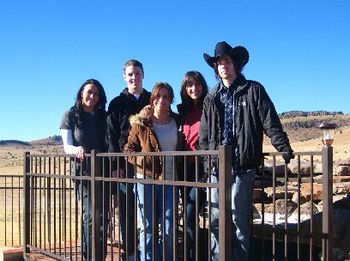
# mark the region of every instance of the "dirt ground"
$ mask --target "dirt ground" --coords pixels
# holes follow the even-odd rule
[[[346,160],[350,158],[350,127],[343,127],[345,128],[335,130],[333,148],[334,153],[333,157],[334,161],[342,160]],[[323,148],[322,139],[322,134],[320,130],[320,137],[301,142],[292,142],[291,145],[295,152],[315,151],[319,151]],[[274,152],[276,151],[270,142],[268,138],[265,138],[264,145],[264,152]]]

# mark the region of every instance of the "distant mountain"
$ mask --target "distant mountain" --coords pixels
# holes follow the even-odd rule
[[[62,145],[62,141],[61,136],[55,135],[54,136],[50,136],[46,138],[41,139],[32,141],[31,142],[27,142],[19,140],[0,140],[0,146],[10,146],[8,145],[15,146],[27,146],[46,145]]]
[[[0,140],[0,145],[17,145],[26,146],[30,146],[30,143],[28,142],[26,142],[18,140]]]
[[[336,112],[322,111],[323,110],[317,111],[313,111],[307,112],[303,111],[299,111],[295,110],[297,111],[292,111],[284,112],[280,114],[279,115],[280,118],[290,118],[299,117],[318,116],[327,116],[344,115],[344,113],[340,111]]]
[[[48,138],[38,139],[40,140],[35,140],[30,142],[31,145],[60,145],[62,144],[62,140],[61,136],[57,135],[53,135],[55,136],[49,136]]]

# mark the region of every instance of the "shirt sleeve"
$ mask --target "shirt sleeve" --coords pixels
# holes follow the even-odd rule
[[[68,154],[77,154],[77,153],[80,148],[80,146],[74,146],[73,143],[72,130],[68,129],[61,129],[61,135],[63,143],[65,153]]]

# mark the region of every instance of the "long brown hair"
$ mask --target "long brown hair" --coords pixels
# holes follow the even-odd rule
[[[182,82],[180,94],[181,96],[182,103],[184,103],[186,107],[190,107],[194,105],[192,100],[187,93],[186,88],[187,85],[194,82],[202,85],[202,94],[200,98],[199,106],[202,106],[204,99],[208,92],[208,87],[206,82],[203,76],[200,72],[196,71],[188,71],[185,75],[183,80]]]
[[[166,82],[157,82],[153,88],[152,91],[150,99],[150,105],[154,106],[153,105],[153,101],[157,98],[157,95],[160,89],[164,88],[168,90],[170,100],[170,104],[172,104],[174,100],[174,92],[172,87]]]

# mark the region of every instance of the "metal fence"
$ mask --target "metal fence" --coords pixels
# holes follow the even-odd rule
[[[187,212],[186,207],[187,203],[186,192],[192,188],[202,189],[209,199],[213,190],[219,190],[219,246],[220,260],[232,260],[231,181],[231,152],[229,147],[223,146],[217,151],[175,152],[118,154],[98,153],[92,152],[82,164],[72,155],[43,155],[25,154],[25,167],[23,184],[24,190],[23,240],[24,254],[28,257],[33,253],[40,253],[61,260],[83,260],[83,212],[84,206],[82,198],[84,196],[79,186],[87,185],[91,199],[91,225],[88,229],[92,239],[87,251],[92,260],[120,260],[123,254],[138,254],[140,245],[140,231],[137,227],[137,199],[128,195],[123,209],[122,186],[134,192],[138,183],[161,188],[163,201],[165,197],[164,188],[173,187],[173,213],[172,247],[174,260],[188,260]],[[281,153],[265,153],[265,164],[260,170],[256,178],[254,204],[258,214],[252,217],[252,235],[251,260],[319,260],[332,260],[333,243],[332,238],[332,176],[333,152],[332,148],[325,148],[320,152],[296,153],[297,165],[296,169],[292,174],[286,165],[278,165]],[[130,174],[128,169],[123,167],[126,158],[136,163],[135,157],[151,158],[154,163],[157,158],[171,157],[182,165],[172,164],[172,179],[136,178]],[[211,204],[206,204],[203,209],[199,208],[200,202],[196,201],[196,260],[211,260]],[[210,162],[214,158],[218,158],[219,179],[217,183],[200,180],[200,168],[195,167],[195,180],[190,182],[186,178],[188,174],[186,167],[189,161],[200,162],[204,157]],[[322,213],[315,213],[312,206],[307,218],[301,212],[301,184],[310,184],[308,203],[312,205],[315,201],[313,188],[315,183],[323,184]],[[296,211],[296,220],[292,221],[288,215],[288,200],[292,182],[298,199]],[[158,226],[152,230],[154,238],[164,234],[164,228]],[[322,180],[316,179],[315,164],[321,164]],[[123,222],[128,225],[133,224],[133,228],[124,234],[120,227]],[[304,159],[310,166],[309,171],[302,170],[300,165]],[[110,171],[116,167],[126,169],[126,175]],[[278,202],[284,202],[282,215],[277,211]],[[271,198],[266,196],[267,186],[272,188]],[[282,190],[284,197],[278,198],[277,188]],[[154,202],[154,192],[149,197]],[[102,241],[103,247],[102,252],[99,246]],[[136,174],[136,168],[129,171]],[[200,247],[198,241],[199,237],[202,241]],[[164,222],[164,213],[160,216]],[[161,249],[164,254],[165,247]]]
[[[22,239],[23,231],[22,233],[23,221],[23,209],[22,205],[23,199],[23,175],[0,175],[0,200],[1,204],[0,213],[0,229],[1,233],[0,240],[0,246],[13,246],[18,247],[22,245]]]

